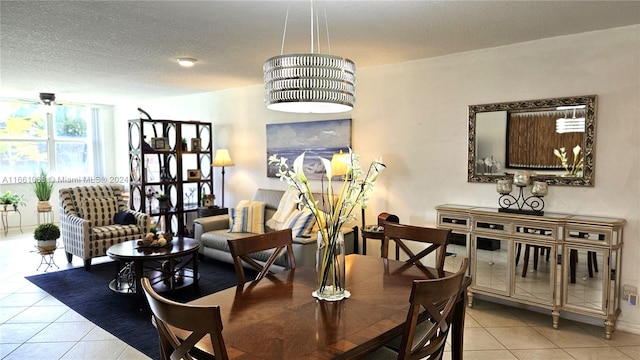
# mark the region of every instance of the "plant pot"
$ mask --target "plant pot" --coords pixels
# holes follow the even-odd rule
[[[44,254],[48,254],[53,252],[56,248],[57,244],[57,240],[36,240],[39,253]]]
[[[52,208],[51,204],[50,204],[49,200],[46,200],[42,201],[38,201],[37,206],[37,211],[40,212],[50,212]]]
[[[169,209],[170,205],[170,204],[169,200],[159,200],[158,203],[160,205],[158,205],[161,210],[165,210]]]

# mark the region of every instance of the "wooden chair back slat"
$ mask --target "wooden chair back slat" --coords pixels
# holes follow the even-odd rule
[[[183,304],[163,298],[154,290],[148,278],[142,277],[141,282],[143,291],[153,314],[153,322],[158,331],[162,360],[192,359],[191,352],[196,351],[200,354],[212,359],[227,360],[228,356],[222,333],[223,326],[219,306],[202,306]],[[215,354],[203,354],[202,350],[194,348],[197,343],[206,336],[209,336]],[[192,332],[183,341],[178,338],[172,328],[176,328]]]
[[[446,253],[446,247],[450,240],[451,230],[400,224],[389,222],[384,223],[384,236],[382,250],[382,257],[388,258],[388,250],[390,241],[395,241],[399,248],[410,257],[405,262],[410,263],[426,271],[425,266],[421,263],[421,259],[435,251],[436,253],[436,262],[435,267],[441,277],[444,273],[444,265]],[[404,241],[412,241],[431,244],[426,249],[422,250],[416,255]]]
[[[446,346],[446,339],[450,329],[453,318],[455,305],[459,299],[465,274],[468,267],[468,258],[464,258],[460,268],[455,274],[443,278],[414,281],[410,298],[410,307],[405,325],[405,329],[402,337],[398,359],[441,359]],[[420,324],[422,331],[417,335],[417,326],[420,320],[426,317],[425,322]]]
[[[246,280],[243,261],[260,272],[253,281],[259,281],[270,273],[270,268],[275,262],[282,251],[286,248],[289,269],[295,269],[295,260],[293,252],[293,242],[291,229],[283,229],[283,230],[266,233],[244,238],[234,239],[228,240],[231,255],[233,259],[238,283],[237,285],[238,289],[242,289]],[[263,266],[248,255],[248,254],[273,249],[273,251]]]

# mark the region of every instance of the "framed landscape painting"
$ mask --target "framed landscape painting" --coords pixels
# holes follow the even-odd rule
[[[289,123],[271,124],[266,124],[267,144],[267,177],[276,177],[277,168],[268,164],[268,160],[271,155],[276,155],[286,158],[288,166],[292,166],[294,160],[302,153],[306,152],[304,164],[305,173],[308,179],[321,179],[324,174],[324,169],[320,157],[331,160],[333,155],[342,151],[347,153],[351,145],[351,119],[341,119],[337,120],[327,120]]]

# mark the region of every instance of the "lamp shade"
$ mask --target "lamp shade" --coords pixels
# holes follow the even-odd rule
[[[230,156],[228,149],[218,149],[216,152],[214,160],[212,164],[210,164],[214,167],[228,167],[233,166],[235,165],[231,159]]]
[[[340,153],[337,153],[332,156],[331,164],[332,176],[337,177],[344,176],[347,174],[348,168],[347,164],[349,160],[349,153],[343,153],[341,150]]]
[[[265,104],[268,109],[285,112],[304,113],[338,113],[352,110],[355,102],[355,65],[353,61],[339,56],[309,53],[310,54],[293,54],[276,56],[267,60],[263,66],[265,89]]]

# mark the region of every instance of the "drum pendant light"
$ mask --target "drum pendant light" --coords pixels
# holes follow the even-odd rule
[[[355,76],[356,70],[354,62],[346,58],[327,54],[314,53],[314,10],[313,3],[311,0],[311,53],[283,54],[285,36],[288,17],[288,9],[282,44],[281,55],[275,56],[268,59],[263,66],[265,89],[265,104],[268,109],[285,112],[304,113],[338,113],[352,110],[355,102]],[[327,25],[327,40],[330,53],[330,45]]]

